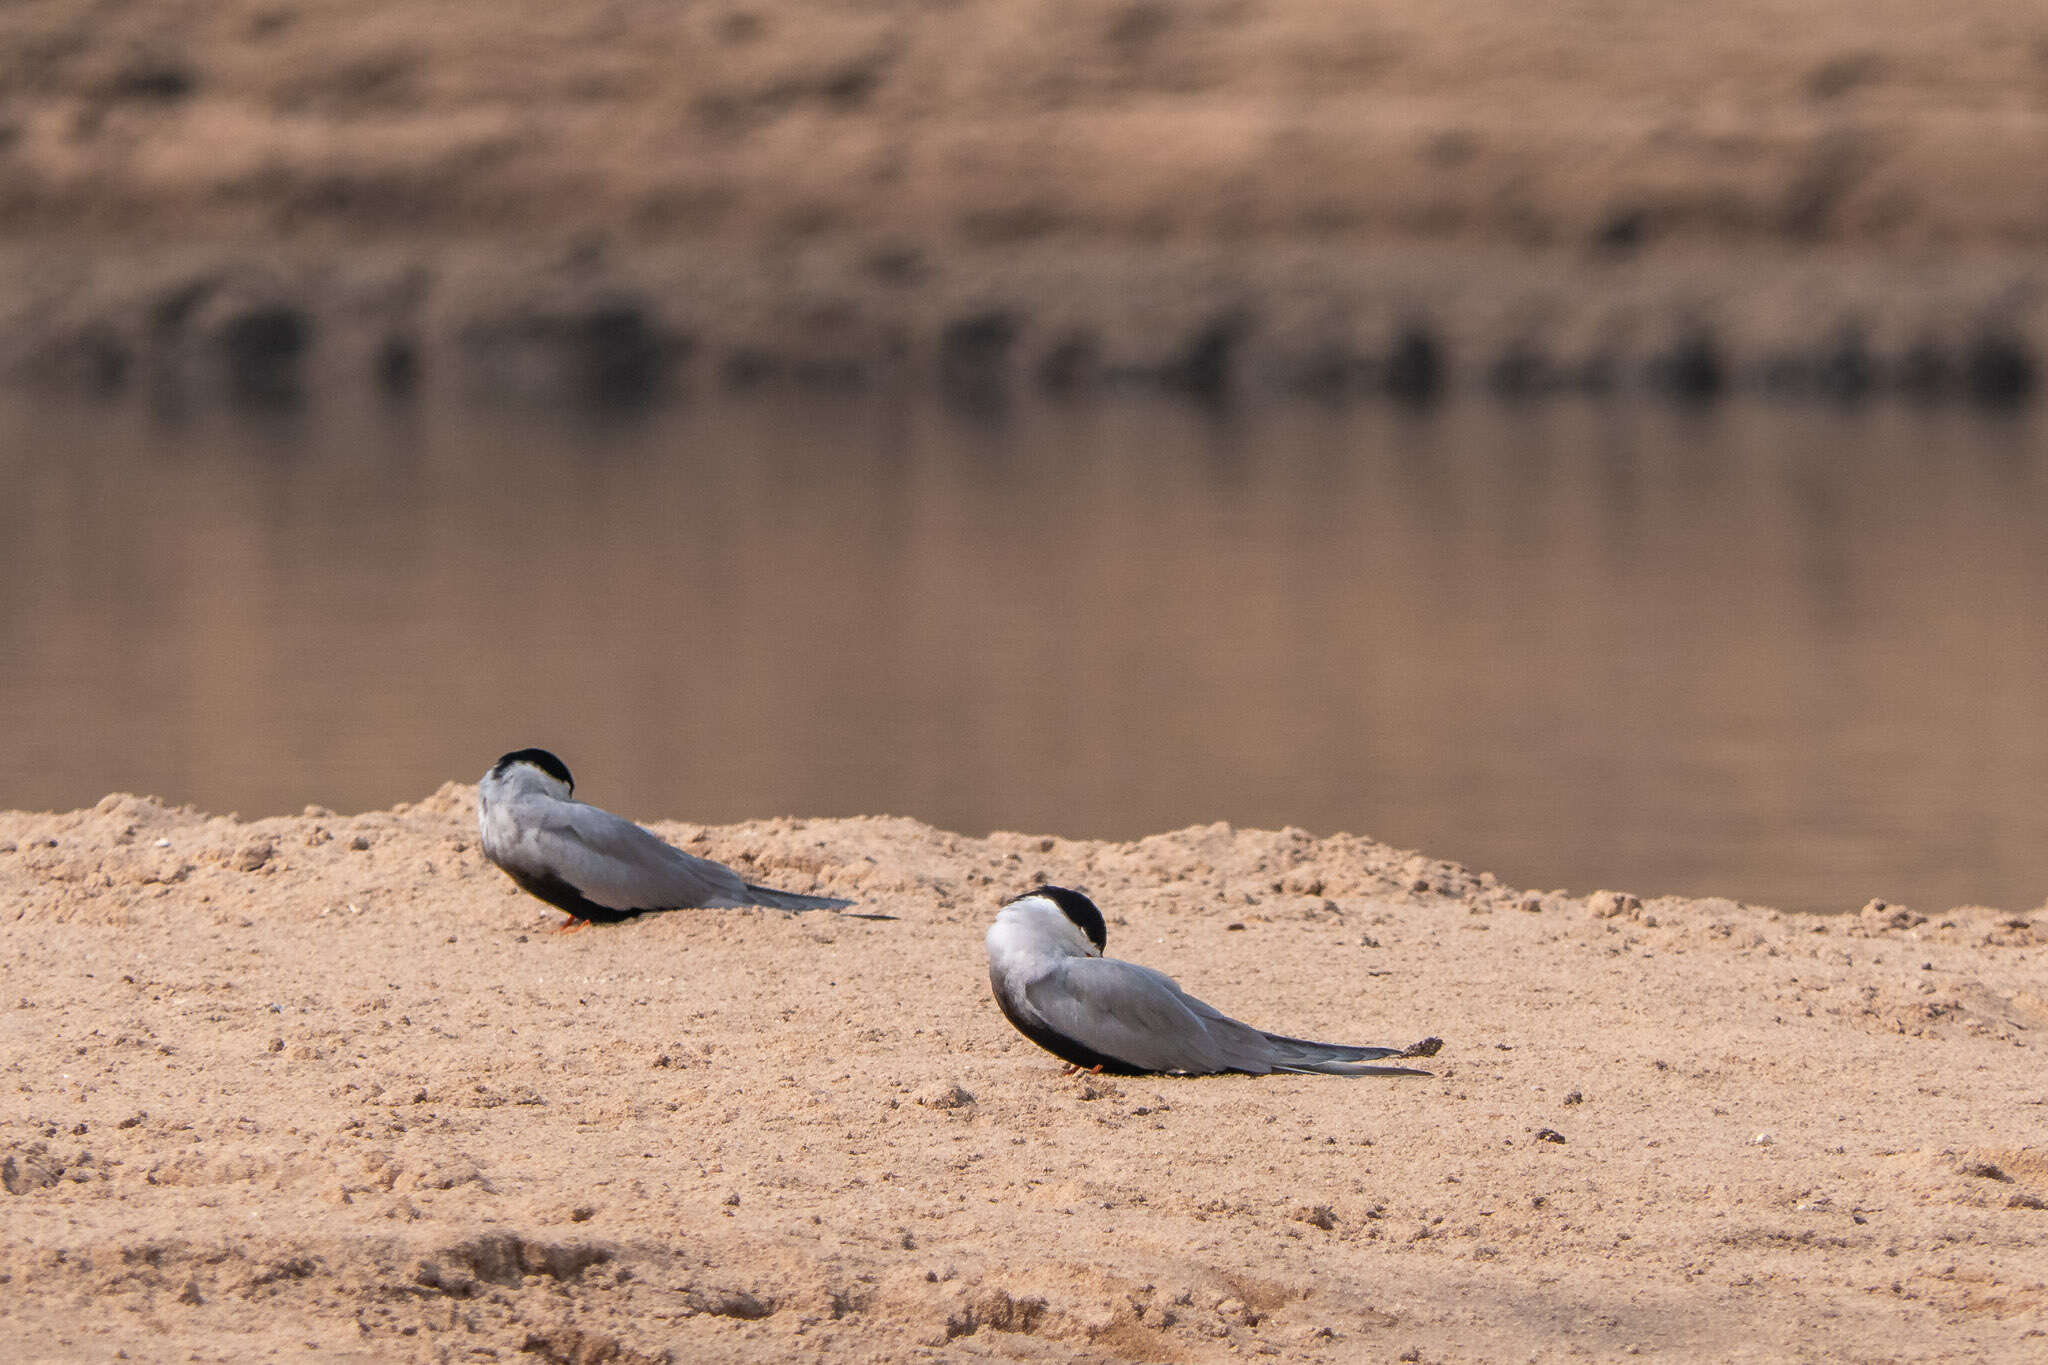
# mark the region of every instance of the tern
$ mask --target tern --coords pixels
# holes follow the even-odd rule
[[[790,911],[842,908],[853,901],[784,891],[749,883],[728,866],[678,850],[638,824],[572,798],[575,782],[563,761],[545,749],[529,748],[503,754],[478,785],[478,820],[484,854],[523,890],[570,915],[570,931],[590,922],[615,923],[647,912],[686,908],[766,907]]]
[[[1156,970],[1103,956],[1107,929],[1100,911],[1086,895],[1067,888],[1043,885],[1004,904],[986,936],[991,984],[1000,1010],[1023,1035],[1079,1069],[1130,1075],[1300,1072],[1342,1075],[1429,1075],[1408,1067],[1370,1064],[1381,1059],[1435,1055],[1442,1041],[1433,1037],[1408,1048],[1331,1044],[1269,1033],[1229,1017],[1183,991],[1173,979]]]

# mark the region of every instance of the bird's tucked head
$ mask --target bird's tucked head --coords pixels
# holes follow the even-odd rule
[[[554,753],[538,748],[527,748],[504,754],[486,775],[485,783],[494,786],[532,783],[564,798],[573,793],[574,780],[567,766]]]
[[[1093,955],[1101,955],[1106,946],[1106,925],[1101,912],[1085,894],[1068,888],[1049,885],[1042,885],[1006,904],[1004,914],[1014,913],[1036,920],[1039,927],[1087,941],[1083,951],[1092,950]]]

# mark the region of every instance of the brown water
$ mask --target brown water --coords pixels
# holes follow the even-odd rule
[[[1851,908],[1874,894],[1931,908],[1970,900],[2030,909],[2048,897],[2048,479],[2037,420],[1930,411],[1737,406],[1702,412],[1592,405],[1257,410],[1226,415],[1143,401],[1020,410],[997,424],[891,399],[702,401],[612,423],[437,403],[413,410],[174,415],[148,407],[0,406],[0,807],[68,808],[123,789],[245,814],[380,807],[480,773],[501,750],[540,743],[566,757],[586,798],[643,819],[904,813],[951,828],[1126,837],[1204,821],[1356,831],[1496,871],[1514,884],[1722,894],[1798,908]]]

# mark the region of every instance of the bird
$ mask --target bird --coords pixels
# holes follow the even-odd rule
[[[570,915],[565,932],[592,923],[616,923],[647,912],[686,908],[766,907],[790,911],[843,908],[854,903],[846,899],[789,892],[749,883],[730,867],[680,851],[638,824],[573,798],[574,780],[564,761],[545,749],[527,748],[503,754],[478,784],[478,817],[483,853],[523,890]]]
[[[1380,1059],[1431,1056],[1442,1046],[1433,1037],[1408,1048],[1323,1043],[1269,1033],[1232,1018],[1184,992],[1173,979],[1154,969],[1103,956],[1107,932],[1102,914],[1086,894],[1069,888],[1041,885],[1003,905],[986,936],[991,986],[1002,1013],[1024,1036],[1078,1069],[1127,1075],[1297,1072],[1343,1075],[1430,1075],[1408,1067],[1370,1064]]]

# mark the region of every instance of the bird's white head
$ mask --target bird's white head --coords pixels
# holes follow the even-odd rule
[[[1086,895],[1071,889],[1044,884],[1004,904],[987,936],[992,957],[1007,950],[1062,953],[1080,956],[1102,956],[1106,941],[1106,926],[1100,911]]]
[[[479,784],[480,796],[487,800],[497,800],[532,791],[566,800],[573,794],[574,780],[566,766],[554,753],[538,748],[528,748],[504,754],[487,773]]]

